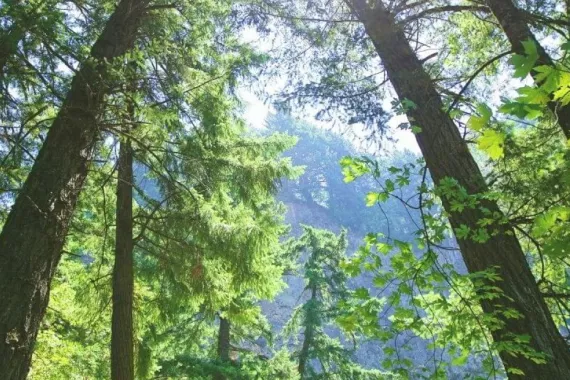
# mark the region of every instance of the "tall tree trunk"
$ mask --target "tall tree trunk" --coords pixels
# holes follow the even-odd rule
[[[314,325],[308,324],[305,328],[304,334],[304,338],[303,343],[299,357],[298,371],[301,379],[305,379],[305,373],[309,355],[309,350],[313,344],[314,336]],[[314,283],[311,287],[311,296],[310,300],[315,300],[317,296],[317,289]]]
[[[37,333],[49,299],[50,284],[61,255],[61,251],[78,196],[81,190],[99,131],[98,118],[104,104],[104,98],[110,89],[106,81],[108,76],[105,61],[122,55],[132,47],[149,0],[121,0],[90,52],[95,61],[84,64],[72,80],[71,87],[38,155],[32,169],[15,202],[0,235],[0,322],[0,372],[2,379],[13,380],[26,378]]]
[[[220,316],[219,319],[218,347],[217,353],[219,358],[221,362],[225,364],[230,362],[230,330],[231,326],[229,320]],[[217,372],[215,376],[215,380],[223,380],[227,378],[220,372]]]
[[[537,66],[545,65],[554,66],[554,63],[552,59],[538,41],[530,29],[521,12],[514,4],[511,0],[486,0],[487,7],[489,7],[501,26],[511,45],[513,51],[518,54],[525,54],[524,48],[522,42],[529,40],[534,42],[537,48],[538,54]],[[548,107],[558,119],[558,122],[564,133],[567,139],[570,139],[570,106],[564,107],[553,101],[548,103]],[[535,81],[538,73],[533,70],[531,75]]]
[[[408,120],[423,130],[415,136],[436,186],[445,178],[453,178],[472,195],[487,191],[487,186],[479,169],[453,121],[445,111],[443,103],[432,82],[410,45],[404,33],[396,24],[392,16],[379,0],[374,10],[368,7],[366,0],[346,0],[356,15],[363,23],[383,64],[389,78],[400,100],[408,99],[415,103],[416,107],[407,111]],[[517,368],[523,371],[529,379],[570,379],[570,352],[553,321],[551,314],[539,290],[519,243],[512,230],[507,226],[496,226],[503,231],[483,243],[477,243],[470,239],[457,239],[469,273],[496,269],[502,280],[495,283],[506,296],[491,300],[485,299],[480,302],[485,314],[507,309],[514,309],[522,315],[520,319],[506,318],[499,314],[505,327],[491,332],[495,341],[511,340],[513,335],[530,335],[533,348],[550,356],[546,364],[537,364],[521,356],[516,357],[501,351],[501,358],[506,368]],[[466,208],[462,212],[452,211],[447,201],[443,198],[443,204],[449,215],[451,225],[455,229],[465,225],[474,229],[478,228],[477,222],[486,216],[479,208]],[[481,204],[492,212],[502,214],[495,202],[487,201]],[[509,378],[517,378],[510,374]]]
[[[115,259],[113,273],[113,295],[111,351],[111,372],[113,380],[134,380],[133,329],[133,293],[134,289],[133,246],[133,154],[130,140],[126,138],[120,145],[118,164],[118,173],[116,215],[116,240]]]

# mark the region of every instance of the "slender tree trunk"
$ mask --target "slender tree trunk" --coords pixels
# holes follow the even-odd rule
[[[218,356],[222,363],[230,363],[230,330],[231,326],[229,320],[220,316],[219,319],[218,348],[217,352]],[[214,376],[215,380],[225,380],[226,378],[220,371]]]
[[[554,62],[535,37],[521,13],[511,0],[486,0],[486,3],[500,24],[510,43],[513,51],[518,54],[525,54],[524,48],[522,42],[529,40],[533,41],[537,47],[538,55],[536,66],[546,65],[550,66],[554,66]],[[567,139],[570,139],[570,106],[564,107],[553,101],[548,103],[548,107],[556,117]],[[538,73],[533,70],[530,75],[536,80]]]
[[[409,121],[423,130],[415,136],[436,186],[445,178],[453,178],[471,194],[481,193],[487,190],[484,178],[453,121],[445,111],[441,99],[428,75],[412,49],[404,33],[396,24],[392,16],[379,1],[374,11],[369,8],[366,0],[347,0],[356,15],[363,23],[373,43],[399,99],[408,99],[415,103],[416,107],[407,111]],[[520,356],[516,357],[504,352],[499,353],[506,368],[517,368],[523,371],[529,379],[570,379],[570,352],[553,321],[551,314],[540,292],[518,241],[510,227],[498,225],[500,232],[481,244],[468,239],[457,239],[469,273],[496,269],[502,280],[493,284],[501,289],[505,297],[480,302],[485,313],[495,313],[500,310],[514,309],[523,316],[518,319],[508,319],[498,313],[505,327],[491,332],[495,341],[511,340],[513,335],[530,335],[533,348],[550,356],[546,364],[537,364]],[[454,229],[464,225],[477,230],[477,222],[486,216],[479,208],[467,208],[461,212],[453,212],[444,198],[443,203]],[[487,201],[482,205],[492,212],[503,215],[495,202]],[[508,378],[517,378],[510,374]]]
[[[71,87],[38,155],[32,169],[9,214],[0,236],[0,373],[3,380],[21,380],[26,378],[37,333],[49,299],[50,284],[61,255],[61,251],[78,196],[81,190],[99,131],[98,126],[98,117],[104,105],[104,98],[110,89],[105,81],[108,76],[104,60],[109,60],[122,55],[132,47],[149,0],[122,0],[117,7],[91,51],[94,61],[83,65],[72,81]]]
[[[304,332],[304,339],[303,343],[299,357],[298,371],[301,379],[305,379],[306,364],[307,366],[309,350],[312,343],[313,337],[313,331],[312,326],[308,326]]]
[[[305,379],[305,373],[309,355],[309,350],[313,344],[314,336],[314,325],[308,324],[305,328],[304,334],[304,338],[303,343],[299,357],[298,371],[301,379]],[[316,286],[313,284],[311,287],[311,300],[314,300],[317,296],[316,291]]]
[[[133,294],[134,290],[133,241],[133,154],[130,140],[126,138],[120,145],[118,164],[118,173],[116,215],[116,239],[115,260],[113,272],[113,295],[111,353],[111,372],[113,380],[134,380],[133,329]]]

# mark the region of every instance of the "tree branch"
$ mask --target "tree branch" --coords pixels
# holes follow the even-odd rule
[[[463,6],[444,6],[433,8],[427,9],[411,16],[399,22],[402,24],[406,24],[425,17],[434,14],[452,12],[461,12],[465,11],[490,13],[490,9],[485,6],[467,5]]]
[[[512,50],[509,50],[498,55],[486,62],[474,72],[467,82],[463,87],[460,92],[456,95],[454,100],[445,113],[449,114],[457,104],[459,100],[468,87],[477,76],[486,68],[498,60],[512,53]]]

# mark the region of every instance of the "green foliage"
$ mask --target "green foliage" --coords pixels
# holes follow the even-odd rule
[[[534,41],[529,40],[525,41],[521,41],[524,49],[524,55],[515,55],[511,58],[510,63],[514,66],[515,70],[514,77],[517,78],[523,78],[530,74],[534,67],[538,58],[538,54],[537,47]]]
[[[177,355],[187,355],[205,363],[212,359],[212,338],[215,332],[210,324],[216,311],[231,307],[237,342],[268,334],[267,324],[257,303],[261,299],[271,299],[282,289],[284,264],[280,259],[279,239],[288,230],[282,221],[283,208],[273,197],[282,178],[293,178],[300,173],[281,153],[296,143],[292,137],[277,134],[264,137],[246,135],[243,122],[236,116],[239,105],[232,91],[237,79],[264,59],[238,41],[228,19],[231,9],[230,2],[206,1],[194,4],[178,3],[175,9],[153,11],[143,28],[141,48],[123,58],[135,65],[111,64],[112,78],[119,83],[130,81],[142,84],[127,97],[122,90],[108,96],[103,136],[75,214],[63,261],[53,286],[50,312],[40,336],[32,372],[33,378],[84,377],[107,378],[109,373],[110,303],[114,226],[116,142],[127,134],[134,146],[136,163],[135,204],[135,349],[138,359],[136,367],[139,378],[151,378],[164,369],[163,363],[176,363]],[[135,104],[136,129],[126,130],[122,127],[126,105],[130,102]],[[61,323],[65,320],[64,328],[52,328]]]
[[[305,257],[303,268],[303,275],[306,283],[305,290],[308,294],[308,300],[294,311],[292,318],[284,329],[287,336],[296,338],[298,333],[303,330],[302,344],[297,353],[300,372],[302,362],[303,370],[300,374],[301,378],[318,379],[322,378],[333,379],[357,378],[368,379],[377,379],[382,378],[380,372],[361,368],[351,360],[351,353],[339,340],[328,335],[325,329],[335,326],[335,319],[340,316],[338,305],[350,298],[358,299],[369,296],[367,290],[362,288],[350,292],[346,286],[346,277],[340,266],[345,254],[347,244],[346,231],[342,231],[338,236],[327,230],[320,230],[307,226],[303,226],[303,233],[299,239],[290,242],[289,250]],[[347,323],[340,318],[339,327]],[[320,364],[320,368],[314,365],[315,360]]]
[[[555,34],[566,18],[552,1],[527,1],[517,4],[534,13],[533,24],[551,43],[555,65],[540,65],[536,43],[523,40],[524,53],[510,58],[514,78],[534,77],[534,86],[520,86],[512,99],[504,97],[498,107],[491,99],[492,82],[505,79],[506,70],[500,61],[480,67],[505,48],[505,38],[487,12],[443,12],[436,17],[413,17],[453,2],[391,2],[394,15],[404,31],[439,48],[439,55],[422,63],[435,79],[450,115],[464,128],[463,137],[491,160],[484,168],[490,190],[474,196],[450,177],[432,186],[424,162],[404,152],[389,160],[358,156],[353,146],[338,135],[279,114],[268,119],[268,133],[251,134],[238,116],[241,105],[234,93],[244,84],[275,74],[266,63],[278,63],[287,86],[275,103],[282,108],[309,108],[319,120],[375,126],[370,139],[385,135],[387,118],[418,108],[410,99],[389,102],[374,47],[344,4],[318,1],[244,2],[204,0],[152,4],[131,53],[106,64],[110,79],[105,111],[99,116],[101,133],[51,290],[51,300],[37,342],[30,375],[32,379],[109,378],[110,304],[115,221],[117,142],[129,136],[135,149],[135,342],[137,379],[160,377],[206,379],[219,372],[229,379],[344,379],[453,378],[462,367],[474,377],[521,375],[520,368],[501,368],[496,355],[506,353],[544,364],[548,357],[534,350],[528,334],[505,337],[493,342],[490,334],[522,316],[508,307],[484,313],[479,304],[504,297],[496,283],[502,280],[496,270],[467,274],[456,254],[456,239],[478,245],[496,237],[506,226],[514,228],[558,327],[569,332],[570,301],[570,154],[550,109],[570,105],[569,42]],[[89,49],[115,7],[115,1],[6,1],[0,9],[0,53],[12,50],[0,73],[0,220],[4,220],[32,166],[78,66],[90,64]],[[281,199],[311,211],[324,209],[339,226],[361,226],[350,233],[367,234],[361,247],[347,255],[347,232],[335,233],[305,226],[301,238],[286,240],[285,207],[274,198],[282,184]],[[300,268],[306,284],[303,300],[284,329],[285,345],[277,349],[271,324],[263,314],[260,301],[274,299],[285,287],[283,274]],[[243,41],[244,28],[256,27],[287,42],[283,55],[270,57]],[[220,313],[232,323],[232,344],[238,359],[223,363],[217,359],[215,314]],[[366,338],[381,344],[385,354],[376,361],[386,372],[361,368],[354,355],[355,347]],[[442,204],[448,204],[450,214],[476,208],[484,216],[472,225],[449,226]],[[419,340],[434,362],[419,364],[409,355],[409,340]],[[127,104],[135,104],[134,125],[124,128]],[[430,127],[409,122],[401,128],[416,135]],[[505,215],[485,207],[490,199],[499,203]],[[366,278],[364,285],[350,286],[350,278]],[[298,373],[299,358],[306,360],[306,371]],[[472,68],[483,68],[471,82]],[[263,350],[256,345],[259,340],[269,343]]]
[[[378,170],[378,164],[372,160],[345,158],[344,166],[357,165],[360,175],[382,176],[376,181],[385,196],[380,199],[376,193],[369,193],[366,199],[367,204],[397,198],[408,207],[420,209],[418,229],[414,240],[409,242],[391,238],[380,233],[368,234],[355,255],[343,261],[341,268],[350,276],[373,275],[373,284],[377,291],[361,288],[356,290],[351,298],[341,302],[342,313],[337,320],[343,330],[353,334],[358,333],[388,343],[396,340],[400,334],[409,333],[428,342],[428,348],[436,355],[450,355],[449,365],[456,367],[466,365],[467,361],[480,360],[484,370],[500,375],[501,370],[495,363],[497,352],[505,352],[526,357],[538,363],[545,362],[545,355],[530,348],[528,337],[520,336],[505,337],[502,341],[491,341],[490,332],[502,328],[503,318],[512,319],[521,318],[512,308],[484,313],[479,306],[481,301],[504,297],[496,283],[502,279],[493,271],[465,274],[442,259],[443,251],[453,249],[449,245],[450,227],[442,217],[438,197],[451,204],[451,210],[460,212],[467,208],[479,208],[486,217],[477,222],[479,228],[473,229],[463,225],[455,229],[455,238],[481,242],[487,241],[496,231],[497,226],[509,223],[505,216],[491,212],[484,207],[486,199],[496,199],[498,194],[491,192],[477,196],[471,195],[452,178],[443,179],[434,190],[425,181],[425,168],[408,165],[402,168],[391,168],[386,174]],[[402,347],[388,347],[384,350],[386,357],[382,364],[385,368],[407,377],[447,378],[447,372],[440,363],[435,367],[413,367],[411,361],[397,351]],[[560,223],[566,217],[555,210],[549,221],[540,219],[537,232],[556,233],[548,223]],[[399,187],[407,186],[410,182],[416,185],[418,205],[408,203],[411,198],[398,196]],[[390,325],[378,324],[378,314],[389,315]],[[397,179],[404,175],[408,180]],[[486,117],[490,119],[490,110]],[[346,171],[351,176],[353,171]]]

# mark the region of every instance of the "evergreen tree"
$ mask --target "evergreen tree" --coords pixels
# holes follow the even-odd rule
[[[117,188],[115,254],[113,270],[113,279],[111,345],[111,379],[134,379],[134,352],[133,329],[134,271],[133,246],[134,242],[133,229],[133,187],[134,182],[133,165],[133,150],[131,141],[127,135],[120,143],[119,154],[117,160]],[[128,135],[135,123],[135,106],[132,100],[127,100],[127,117],[124,122],[124,132]]]
[[[103,106],[104,97],[109,91],[109,73],[106,61],[111,61],[127,52],[133,45],[148,2],[124,0],[119,4],[91,51],[92,60],[84,64],[73,81],[65,102],[53,123],[31,171],[11,210],[0,235],[1,269],[0,302],[5,306],[0,316],[0,371],[9,379],[23,379],[27,375],[36,336],[48,302],[50,283],[59,261],[65,237],[78,195],[82,187],[98,132],[98,116]]]
[[[299,239],[290,242],[289,250],[305,257],[303,267],[303,276],[306,282],[305,291],[309,294],[305,303],[295,310],[291,320],[286,328],[287,334],[296,334],[299,329],[303,329],[302,345],[297,352],[298,362],[298,370],[301,379],[325,378],[330,379],[362,378],[375,379],[382,378],[380,372],[364,370],[350,359],[350,351],[346,349],[338,339],[331,338],[325,330],[334,327],[334,321],[338,315],[338,304],[349,297],[350,292],[346,286],[346,274],[341,270],[340,265],[345,256],[347,244],[346,231],[337,236],[330,231],[314,229],[308,226],[303,226],[303,233]]]
[[[569,329],[570,311],[570,184],[568,150],[570,93],[568,0],[476,1],[255,1],[201,0],[197,2],[6,0],[0,6],[0,269],[0,378],[43,379],[79,378],[148,379],[159,377],[207,379],[328,378],[444,378],[488,376],[570,378]],[[285,84],[274,100],[280,111],[312,110],[320,122],[342,122],[331,127],[367,126],[367,152],[390,136],[387,125],[408,118],[397,127],[414,134],[424,159],[402,152],[389,159],[365,156],[335,133],[295,121],[281,112],[268,120],[270,134],[249,132],[240,116],[239,89],[269,77]],[[303,264],[304,298],[284,330],[296,343],[274,341],[273,306],[266,303],[282,293],[285,302],[299,283],[289,277],[299,256]],[[285,207],[274,198],[284,179],[280,198],[290,205],[290,217],[314,220],[315,225],[344,226],[365,239],[363,245],[346,258],[346,235],[304,226],[301,238],[285,240],[292,230],[284,225]],[[361,368],[355,343],[365,336],[386,373]],[[247,42],[255,32],[283,45],[278,47]],[[308,167],[303,177],[292,163]],[[356,290],[347,285],[348,277],[355,277]],[[517,79],[532,78],[530,87]]]

